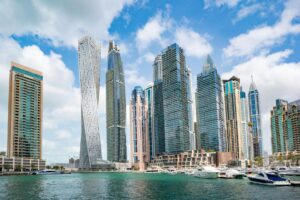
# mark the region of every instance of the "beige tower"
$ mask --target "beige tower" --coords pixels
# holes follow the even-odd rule
[[[242,125],[241,111],[240,90],[240,79],[234,76],[228,80],[223,80],[224,87],[225,103],[226,123],[227,131],[226,133],[227,149],[230,153],[231,152],[235,153],[237,159],[241,160],[245,159],[243,157],[243,150]]]
[[[9,157],[15,157],[37,159],[42,159],[42,127],[43,83],[43,76],[41,72],[19,64],[12,62],[11,64],[9,88],[8,115],[8,137],[7,152]]]

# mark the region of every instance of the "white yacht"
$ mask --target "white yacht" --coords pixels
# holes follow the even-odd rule
[[[291,184],[290,180],[284,178],[280,176],[275,174],[276,173],[265,172],[261,172],[255,175],[249,175],[248,178],[249,179],[251,183],[267,185],[274,186],[287,186],[291,185]]]
[[[47,169],[43,169],[45,170],[36,171],[31,174],[34,175],[47,175],[60,174],[63,172],[55,170]]]
[[[290,168],[283,166],[278,166],[280,167],[276,167],[275,171],[280,175],[287,176],[299,176],[300,174],[300,170],[296,168]]]
[[[220,171],[214,167],[210,166],[203,166],[195,170],[193,175],[196,177],[201,178],[211,179],[214,178],[218,178],[218,176]]]
[[[221,178],[230,179],[241,179],[243,178],[243,174],[238,171],[239,170],[231,169],[228,169],[224,170],[219,173],[219,177]]]

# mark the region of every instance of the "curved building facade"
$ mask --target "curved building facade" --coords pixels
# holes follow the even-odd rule
[[[80,154],[80,158],[79,167],[82,169],[90,169],[95,167],[102,159],[100,138],[99,125],[98,105],[99,101],[100,68],[100,48],[92,38],[87,36],[79,40],[78,49],[78,61],[80,81],[81,97],[81,135]]]

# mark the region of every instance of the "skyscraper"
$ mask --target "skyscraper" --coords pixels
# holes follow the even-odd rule
[[[241,124],[242,138],[242,148],[244,159],[250,160],[251,158],[252,160],[251,152],[252,148],[251,145],[253,146],[251,139],[249,125],[249,121],[248,104],[246,94],[241,88],[240,94],[241,108],[241,120],[242,126]]]
[[[78,45],[78,61],[80,81],[81,97],[81,132],[80,155],[80,160],[79,167],[82,169],[88,169],[95,168],[99,163],[102,159],[100,138],[99,127],[99,117],[98,113],[99,95],[100,73],[100,46],[97,45],[95,40],[88,36],[85,36],[79,40]]]
[[[154,83],[156,81],[162,81],[163,77],[162,70],[162,59],[161,55],[157,55],[159,56],[156,56],[153,66],[153,79]]]
[[[150,157],[149,148],[149,138],[146,130],[147,126],[146,121],[146,110],[145,105],[146,105],[144,92],[142,88],[140,86],[136,86],[132,92],[131,96],[130,105],[130,114],[131,148],[131,161],[133,165],[136,169],[143,170],[145,170],[146,166],[146,163],[149,162],[149,155]]]
[[[288,151],[300,151],[300,132],[299,134],[300,126],[300,100],[289,103],[285,100],[277,99],[276,102],[276,106],[274,106],[271,112],[271,121],[272,145],[273,153],[284,153]]]
[[[287,117],[287,123],[286,121],[287,127],[288,140],[289,146],[289,150],[292,151],[296,151],[300,152],[300,99],[298,100],[297,100],[288,104]]]
[[[188,71],[186,67],[185,58],[183,50],[176,43],[163,50],[162,55],[163,79],[163,97],[164,115],[165,137],[165,151],[168,153],[173,153],[178,152],[185,151],[190,149],[189,120],[188,105]]]
[[[160,154],[164,152],[165,152],[165,135],[164,116],[163,95],[163,85],[162,66],[162,62],[161,55],[158,55],[155,59],[153,66],[153,71],[154,77],[153,81],[154,81],[153,93],[153,97],[154,103],[153,101],[154,107],[154,126],[155,146],[155,154]]]
[[[125,86],[123,66],[119,49],[117,47],[112,41],[109,42],[108,57],[108,68],[106,74],[106,111],[107,143],[107,160],[114,162],[127,162],[126,141],[126,135],[125,131],[126,125],[126,101]]]
[[[41,72],[19,64],[12,62],[11,65],[9,86],[8,119],[8,138],[7,153],[8,157],[15,157],[35,159],[42,159],[42,115],[43,107],[42,109],[43,101],[43,76]]]
[[[192,77],[191,70],[189,69],[187,69],[187,90],[188,108],[189,124],[189,128],[190,146],[190,150],[191,150],[195,149],[196,145],[195,144],[195,138],[194,125],[192,105],[193,102],[192,97],[191,87],[192,83]]]
[[[154,87],[152,83],[150,83],[150,85],[149,83],[144,91],[145,99],[145,109],[146,127],[146,133],[148,137],[148,141],[150,158],[152,159],[155,157],[156,153],[156,147],[155,149],[156,143],[154,131],[154,102],[153,89]]]
[[[225,102],[226,124],[226,130],[227,128],[226,135],[227,147],[227,151],[232,152],[236,154],[236,158],[241,160],[243,159],[242,144],[241,112],[240,89],[240,79],[234,76],[228,80],[223,80],[224,86]]]
[[[198,132],[196,133],[197,141],[197,147],[207,150],[222,151],[226,151],[226,138],[225,117],[224,110],[223,93],[221,80],[219,75],[216,69],[210,56],[208,55],[204,64],[202,73],[197,76],[196,106],[196,111]]]
[[[253,141],[254,157],[262,156],[263,155],[262,144],[263,146],[262,137],[261,117],[260,112],[260,102],[259,93],[253,80],[252,78],[252,81],[250,85],[248,96],[249,107],[250,121],[252,124],[253,137]]]
[[[286,122],[287,114],[286,112],[288,108],[288,103],[286,100],[278,99],[277,98],[276,103],[276,104],[271,111],[271,130],[272,136],[271,134],[272,145],[272,149],[273,153],[284,152],[288,151],[288,136],[286,126]]]

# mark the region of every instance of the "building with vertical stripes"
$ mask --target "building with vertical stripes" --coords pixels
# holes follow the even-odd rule
[[[7,153],[8,157],[12,157],[34,159],[42,159],[42,125],[43,115],[42,117],[43,109],[43,75],[41,72],[22,65],[12,62],[11,66],[9,84],[8,118],[8,132]]]

